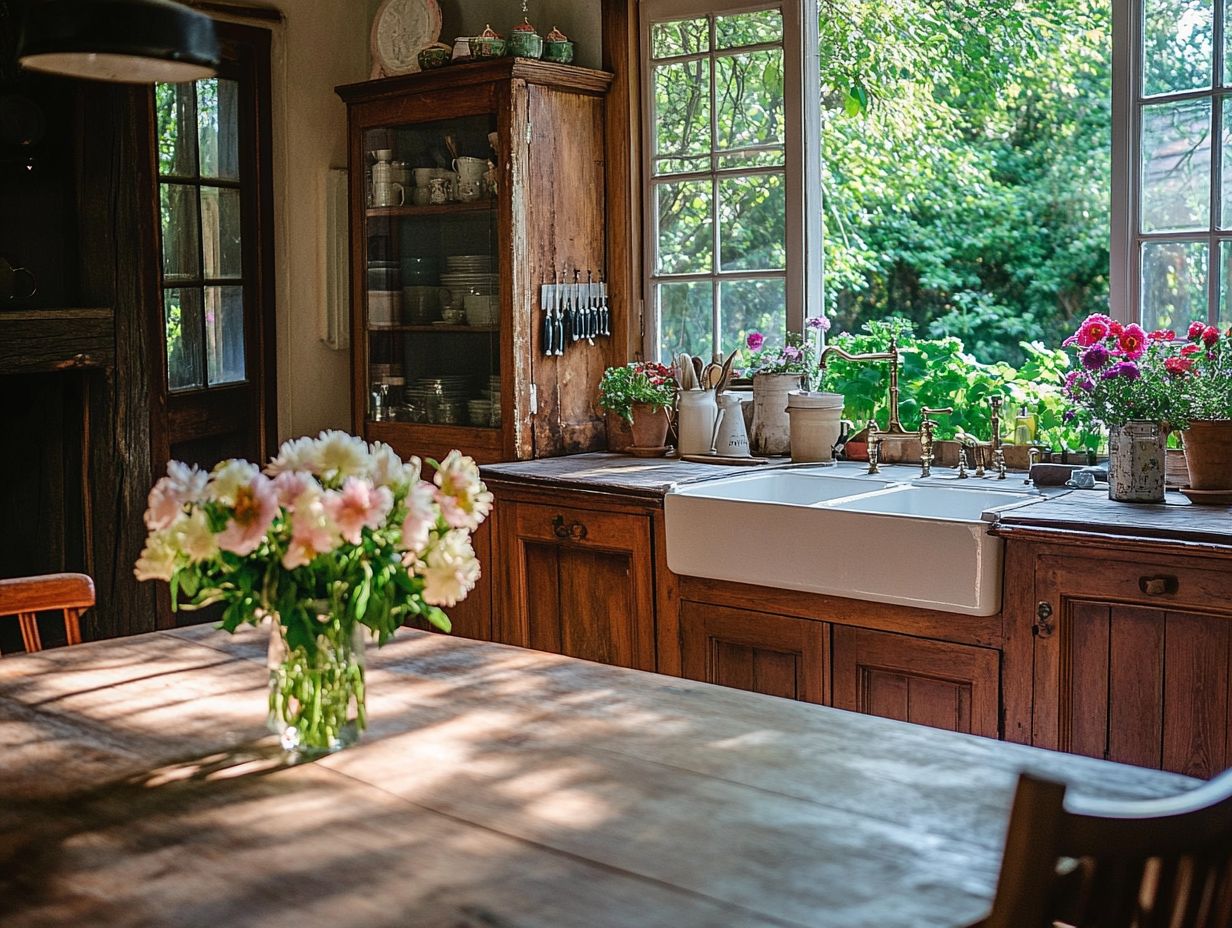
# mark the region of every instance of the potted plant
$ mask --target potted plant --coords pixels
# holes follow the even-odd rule
[[[787,411],[789,393],[794,390],[811,390],[817,370],[818,358],[815,333],[829,328],[829,320],[819,315],[808,320],[806,335],[789,333],[781,346],[769,345],[764,335],[758,331],[747,333],[743,359],[743,375],[753,379],[753,417],[750,441],[752,453],[763,455],[785,455],[790,450],[790,421]]]
[[[666,441],[677,385],[670,369],[660,363],[649,361],[634,361],[624,366],[607,368],[600,380],[598,406],[629,425],[632,444],[626,449],[635,454],[660,455],[666,452]]]
[[[1226,503],[1232,501],[1232,328],[1221,334],[1216,327],[1194,321],[1188,329],[1186,342],[1170,344],[1165,366],[1179,395],[1178,406],[1172,422],[1182,428],[1182,442],[1189,473],[1189,488],[1183,491],[1194,502]]]

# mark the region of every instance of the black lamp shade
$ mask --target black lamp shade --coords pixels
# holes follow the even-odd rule
[[[170,0],[36,0],[30,5],[18,47],[18,59],[24,68],[76,77],[124,83],[185,82],[215,75],[221,54],[211,18]]]

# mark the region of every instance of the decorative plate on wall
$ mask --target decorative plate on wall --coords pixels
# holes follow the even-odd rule
[[[373,59],[373,77],[400,75],[421,70],[416,56],[421,49],[438,41],[442,24],[441,12],[437,0],[384,0],[374,16],[371,37],[371,51]]]

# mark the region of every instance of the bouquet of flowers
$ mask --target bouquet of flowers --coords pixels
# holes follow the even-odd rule
[[[653,361],[636,361],[620,367],[611,367],[606,369],[600,381],[598,404],[604,410],[620,416],[627,422],[633,423],[633,405],[641,403],[657,409],[669,410],[673,406],[676,390],[676,381],[670,368]]]
[[[776,347],[768,344],[764,335],[758,331],[748,332],[743,359],[743,376],[750,377],[759,374],[797,374],[805,376],[805,388],[811,390],[817,371],[818,351],[815,334],[827,331],[831,326],[826,316],[817,316],[806,320],[806,334],[788,333],[784,345]]]
[[[1092,314],[1062,344],[1076,351],[1077,366],[1066,375],[1065,390],[1072,406],[1066,418],[1088,424],[1098,423],[1108,427],[1117,427],[1136,420],[1175,424],[1181,411],[1180,392],[1175,384],[1176,364],[1175,333],[1167,329],[1148,333],[1138,324],[1123,325],[1102,314]]]
[[[1188,328],[1186,342],[1181,345],[1172,344],[1170,354],[1165,360],[1165,368],[1178,392],[1178,402],[1172,421],[1179,428],[1194,420],[1220,421],[1232,419],[1232,328],[1221,334],[1216,327],[1195,320]]]
[[[441,607],[455,606],[475,585],[481,572],[469,537],[490,511],[492,500],[473,461],[454,450],[437,465],[431,482],[422,479],[420,460],[405,462],[388,445],[372,444],[337,430],[286,442],[264,471],[246,460],[226,460],[209,472],[175,461],[153,488],[145,518],[150,533],[134,573],[142,580],[166,580],[171,586],[172,608],[197,608],[223,602],[222,627],[229,631],[270,618],[275,622],[270,655],[280,648],[280,661],[271,660],[271,724],[283,735],[284,747],[332,751],[363,728],[362,646],[355,655],[358,633],[367,628],[383,645],[407,617],[420,617],[446,632],[451,626]]]

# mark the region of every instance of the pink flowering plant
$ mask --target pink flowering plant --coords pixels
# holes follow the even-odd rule
[[[1222,334],[1216,327],[1196,320],[1188,328],[1184,342],[1174,341],[1170,346],[1170,352],[1164,363],[1172,385],[1178,394],[1177,406],[1172,421],[1177,428],[1184,428],[1192,420],[1232,420],[1232,327]]]
[[[620,416],[627,422],[633,423],[633,404],[644,403],[658,409],[670,410],[674,403],[677,385],[672,370],[663,364],[650,361],[635,361],[623,366],[606,368],[599,384],[598,404],[601,409]]]
[[[343,736],[347,724],[363,729],[363,664],[350,653],[357,633],[365,628],[383,645],[407,618],[421,618],[447,632],[451,626],[443,609],[467,597],[481,571],[470,539],[493,503],[473,460],[453,450],[436,468],[432,481],[424,480],[417,457],[405,463],[391,447],[329,430],[318,437],[287,441],[263,471],[246,460],[226,460],[209,472],[174,460],[151,491],[145,519],[150,534],[134,572],[139,579],[169,582],[173,608],[193,609],[222,602],[222,627],[229,631],[272,618],[285,651],[280,670],[271,677],[271,717],[294,729],[297,746],[306,750],[331,750]]]
[[[1067,418],[1089,425],[1098,423],[1108,427],[1117,427],[1136,420],[1175,424],[1180,413],[1179,395],[1168,361],[1175,354],[1175,333],[1168,330],[1146,331],[1137,324],[1122,324],[1102,314],[1094,314],[1085,319],[1074,334],[1062,343],[1074,351],[1076,364],[1066,375],[1064,388],[1071,407]]]
[[[804,334],[788,333],[784,345],[771,345],[762,332],[754,331],[747,333],[742,359],[744,376],[751,377],[757,374],[798,374],[804,376],[806,388],[810,390],[817,371],[818,350],[817,343],[819,334],[827,331],[830,327],[829,319],[824,316],[815,316],[806,321]]]

